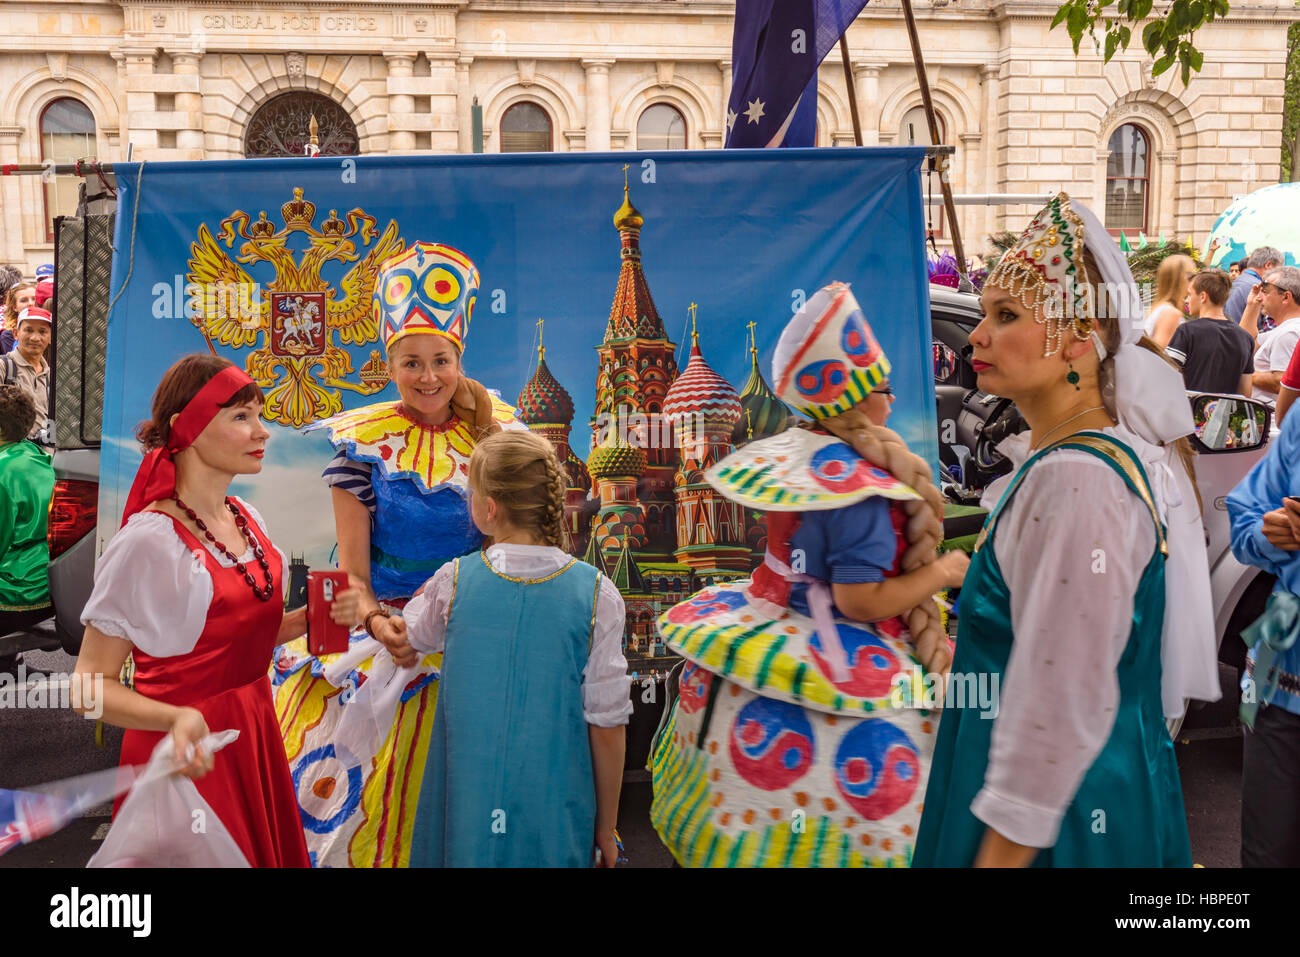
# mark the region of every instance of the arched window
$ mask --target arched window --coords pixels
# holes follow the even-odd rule
[[[669,150],[686,148],[686,125],[683,116],[676,108],[664,103],[657,103],[649,107],[641,113],[637,126],[637,148],[641,150]]]
[[[915,145],[926,146],[935,145],[931,138],[924,108],[919,106],[907,110],[902,119],[899,140],[900,145]],[[939,173],[923,173],[922,184],[923,202],[928,203],[930,199],[942,200],[942,189]],[[936,206],[926,206],[927,222],[933,223],[933,235],[937,238],[943,236],[943,226],[946,213],[941,203]],[[935,116],[941,142],[946,140],[946,132],[943,117],[936,111]],[[923,171],[927,168],[923,163]]]
[[[318,130],[317,137],[320,155],[329,156],[359,155],[359,138],[355,124],[343,107],[325,95],[304,91],[293,91],[274,96],[261,105],[249,120],[245,137],[245,155],[249,158],[304,156],[310,143],[310,127],[312,116],[316,119]]]
[[[500,153],[526,152],[549,152],[553,149],[551,120],[546,112],[535,103],[521,102],[513,105],[507,109],[501,120]]]
[[[95,123],[91,111],[80,101],[70,98],[58,98],[46,105],[40,116],[40,147],[42,160],[62,164],[94,159],[96,154]],[[80,178],[72,175],[54,177],[45,184],[46,239],[53,240],[53,223],[56,216],[75,215],[78,198]]]
[[[1105,224],[1108,230],[1147,230],[1149,183],[1149,141],[1145,132],[1136,124],[1126,123],[1114,131],[1108,143],[1105,215]]]

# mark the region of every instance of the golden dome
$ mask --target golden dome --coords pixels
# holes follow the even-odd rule
[[[616,229],[632,228],[641,229],[644,219],[640,213],[630,202],[627,185],[625,183],[624,201],[615,214],[613,220]]]

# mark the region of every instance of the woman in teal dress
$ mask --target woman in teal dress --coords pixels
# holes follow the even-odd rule
[[[980,389],[1015,400],[1032,430],[999,446],[1018,469],[989,488],[985,502],[992,507],[964,583],[956,651],[914,855],[913,866],[1191,866],[1191,856],[1175,753],[1164,720],[1180,716],[1187,698],[1215,699],[1218,685],[1204,537],[1186,440],[1193,426],[1180,375],[1141,334],[1140,301],[1125,261],[1093,213],[1061,194],[1044,209],[990,275],[981,299],[984,320],[970,335]]]

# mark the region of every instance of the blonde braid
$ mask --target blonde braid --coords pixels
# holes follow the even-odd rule
[[[547,475],[547,499],[540,527],[543,536],[550,545],[566,550],[568,546],[568,537],[564,519],[566,477],[555,456],[551,455],[543,460]]]
[[[910,572],[938,559],[936,549],[943,538],[943,500],[933,481],[932,471],[924,459],[909,450],[901,438],[890,429],[875,424],[857,407],[836,417],[818,423],[852,446],[856,452],[873,465],[884,469],[923,496],[920,500],[909,500],[901,503],[907,518],[903,531],[907,546],[900,560],[902,572]],[[939,608],[933,600],[927,599],[904,614],[919,660],[929,673],[946,673],[951,662],[951,655]]]

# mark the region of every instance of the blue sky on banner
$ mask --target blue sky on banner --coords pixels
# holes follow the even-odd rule
[[[377,234],[395,221],[402,241],[444,242],[463,251],[476,263],[482,278],[463,361],[467,372],[513,403],[536,368],[537,319],[543,318],[547,367],[574,399],[571,447],[585,460],[590,447],[598,355],[620,274],[620,237],[611,220],[622,201],[626,163],[632,202],[645,218],[640,235],[643,272],[681,369],[687,365],[690,339],[689,305],[696,302],[701,350],[710,366],[740,391],[750,372],[746,324],[754,320],[760,366],[768,380],[775,341],[801,299],[832,280],[851,282],[894,368],[892,379],[898,398],[889,424],[930,461],[938,460],[920,195],[920,147],[866,149],[466,155],[149,163],[144,167],[138,213],[134,208],[139,165],[122,164],[112,285],[115,296],[131,269],[130,281],[110,313],[102,453],[100,543],[112,535],[141,454],[131,437],[164,370],[184,353],[206,350],[203,337],[181,308],[192,246],[202,224],[215,235],[236,210],[282,228],[281,207],[298,187],[314,206],[317,230],[333,209],[342,221],[355,209],[375,218]],[[332,506],[320,474],[332,452],[322,432],[302,435],[289,426],[273,423],[262,473],[233,487],[267,517],[278,545],[321,568],[333,545]],[[344,344],[336,329],[331,340],[351,357],[350,383],[379,343]],[[337,389],[345,409],[398,398],[392,385],[373,395]],[[350,263],[326,261],[320,276],[340,298]],[[262,287],[276,280],[277,270],[266,261],[249,261],[240,265]],[[250,347],[216,347],[242,368],[267,337],[262,331]],[[309,243],[301,231],[286,240],[296,262]],[[376,241],[351,238],[363,258]],[[233,260],[240,255],[241,240],[220,249]]]
[[[737,0],[733,37],[732,90],[728,106],[726,147],[815,146],[817,68],[866,4],[867,0]]]

